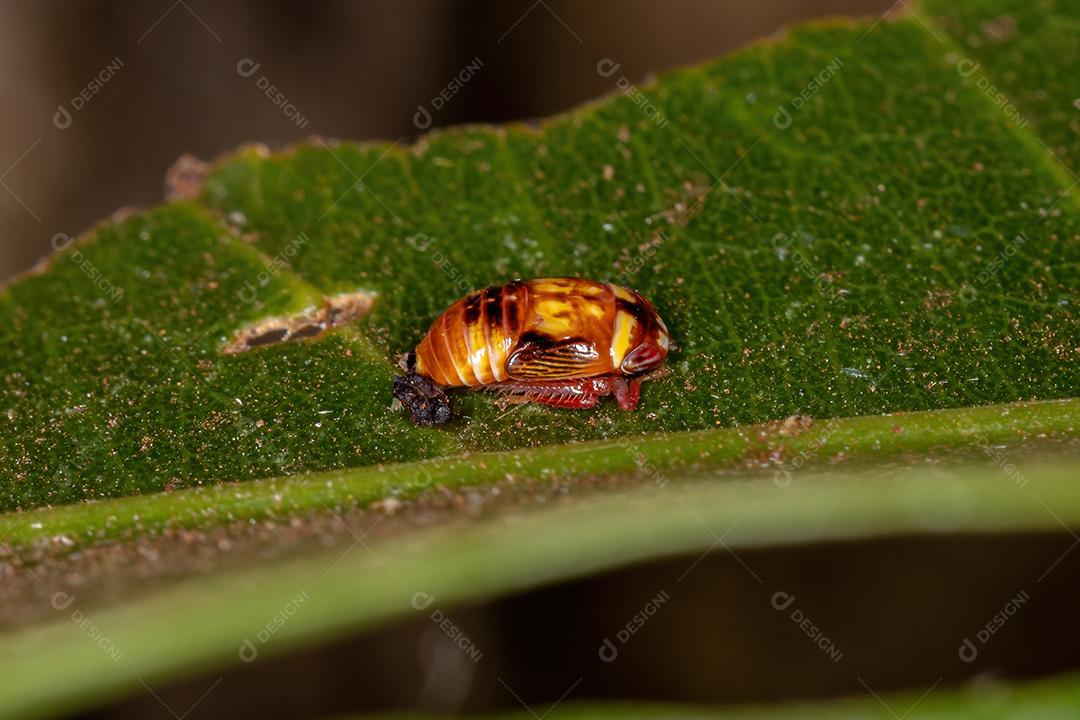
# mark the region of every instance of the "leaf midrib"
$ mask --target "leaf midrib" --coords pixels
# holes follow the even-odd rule
[[[975,449],[1030,440],[1073,437],[1080,426],[1080,398],[822,420],[796,432],[798,421],[632,437],[436,458],[418,461],[260,479],[109,499],[0,515],[0,540],[17,552],[39,546],[67,553],[87,546],[125,538],[131,534],[156,534],[166,530],[206,528],[229,521],[274,520],[284,513],[293,516],[347,505],[365,507],[387,497],[409,499],[435,488],[457,489],[494,483],[511,476],[523,479],[579,478],[593,475],[620,476],[658,484],[668,474],[753,467],[799,471],[802,467],[959,449]]]

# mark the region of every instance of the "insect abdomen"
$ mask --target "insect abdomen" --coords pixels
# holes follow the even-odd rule
[[[436,320],[416,350],[416,372],[446,386],[474,386],[526,379],[556,379],[618,374],[624,358],[649,333],[656,334],[661,323],[648,303],[631,291],[616,285],[578,278],[543,278],[513,283],[476,292],[454,303]]]
[[[489,288],[469,295],[453,304],[434,323],[416,350],[416,371],[446,386],[473,386],[490,384],[507,380],[506,363],[520,333],[522,322],[529,305],[529,290],[525,283],[515,281],[504,286]]]

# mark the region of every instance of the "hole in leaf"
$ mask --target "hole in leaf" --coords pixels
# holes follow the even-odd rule
[[[316,337],[335,327],[342,325],[365,315],[373,304],[376,293],[358,291],[327,297],[321,307],[307,310],[296,315],[265,318],[238,330],[231,341],[221,350],[225,354],[238,354],[259,347]]]

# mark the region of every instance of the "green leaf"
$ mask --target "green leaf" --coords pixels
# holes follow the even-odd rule
[[[306,609],[264,648],[269,655],[408,614],[417,587],[452,604],[666,556],[701,552],[715,542],[711,532],[761,504],[729,537],[732,547],[772,546],[903,533],[1055,531],[1080,526],[1075,457],[1080,379],[1078,152],[1070,81],[1080,69],[1073,30],[1080,8],[993,0],[931,1],[888,21],[815,23],[701,67],[677,71],[648,86],[624,91],[536,126],[470,127],[424,135],[414,146],[313,141],[274,155],[249,147],[215,163],[198,195],[103,224],[63,250],[0,294],[0,510],[0,540],[46,564],[59,538],[68,550],[180,528],[202,529],[230,521],[278,520],[469,484],[596,477],[665,485],[594,496],[555,510],[497,517],[470,527],[406,533],[378,547],[403,582],[359,554],[335,566]],[[631,285],[653,300],[677,342],[669,376],[646,384],[641,409],[623,414],[610,403],[588,414],[521,405],[505,411],[487,394],[454,393],[457,420],[442,429],[417,428],[389,406],[396,356],[413,346],[442,309],[468,289],[526,276],[579,275]],[[94,613],[94,621],[124,654],[113,664],[67,616],[7,633],[0,644],[0,699],[12,715],[81,708],[193,669],[236,663],[238,644],[331,563],[321,555],[194,580]],[[368,315],[311,339],[228,354],[236,335],[271,318],[298,317],[345,293],[375,300]],[[1006,470],[1022,459],[1024,484]],[[794,474],[791,488],[772,475]]]
[[[531,127],[469,128],[427,135],[414,147],[313,142],[274,156],[248,149],[217,163],[197,201],[173,203],[100,228],[53,260],[50,269],[12,285],[3,296],[3,407],[9,426],[3,437],[0,506],[12,509],[218,482],[640,433],[731,426],[803,414],[824,418],[1074,396],[1079,382],[1076,268],[1079,257],[1076,192],[1064,196],[1063,171],[977,87],[957,72],[953,50],[912,17],[874,26],[840,23],[797,29],[782,43],[763,44],[700,68],[675,72],[635,96],[622,95]],[[454,398],[461,419],[446,430],[417,430],[389,406],[395,356],[413,346],[436,315],[466,289],[546,273],[625,281],[655,301],[681,350],[671,358],[672,376],[647,385],[641,411],[621,414],[611,403],[588,415],[528,406],[504,413],[491,397],[473,393]],[[317,304],[323,296],[362,290],[378,296],[366,318],[315,342],[282,344],[228,357],[220,351],[243,325]],[[779,107],[791,116],[786,127],[773,124]]]
[[[1075,131],[1079,99],[1070,69],[1080,68],[1080,47],[1076,42],[1076,9],[1051,2],[1019,3],[1006,0],[984,0],[955,3],[938,0],[923,0],[928,17],[938,29],[941,38],[954,48],[957,70],[968,85],[983,93],[987,102],[1018,129],[1018,137],[1029,142],[1036,156],[1042,158],[1075,199],[1077,171],[1080,166],[1080,135]]]
[[[414,614],[431,597],[442,607],[665,557],[685,555],[687,568],[704,552],[715,548],[718,533],[730,549],[861,539],[899,534],[1023,532],[1061,530],[1061,524],[1080,527],[1080,491],[1073,462],[1024,462],[1022,485],[990,461],[971,465],[932,465],[867,468],[854,465],[833,469],[800,471],[789,487],[778,487],[771,475],[737,474],[718,483],[714,477],[685,478],[673,474],[668,486],[579,501],[551,509],[493,517],[470,526],[433,529],[382,542],[374,553],[330,551],[280,565],[200,579],[109,609],[85,612],[106,644],[89,641],[84,628],[70,616],[80,605],[67,606],[53,621],[7,635],[0,645],[0,697],[11,714],[58,712],[117,697],[193,667],[209,669],[239,662],[247,639],[261,658]],[[300,608],[264,642],[255,640],[268,622],[302,592],[307,595]],[[211,608],[214,622],[205,622]]]

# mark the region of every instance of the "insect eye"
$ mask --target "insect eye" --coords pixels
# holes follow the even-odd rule
[[[623,360],[621,367],[622,372],[633,375],[652,370],[662,362],[663,357],[661,351],[653,345],[648,343],[644,343],[640,345]]]

